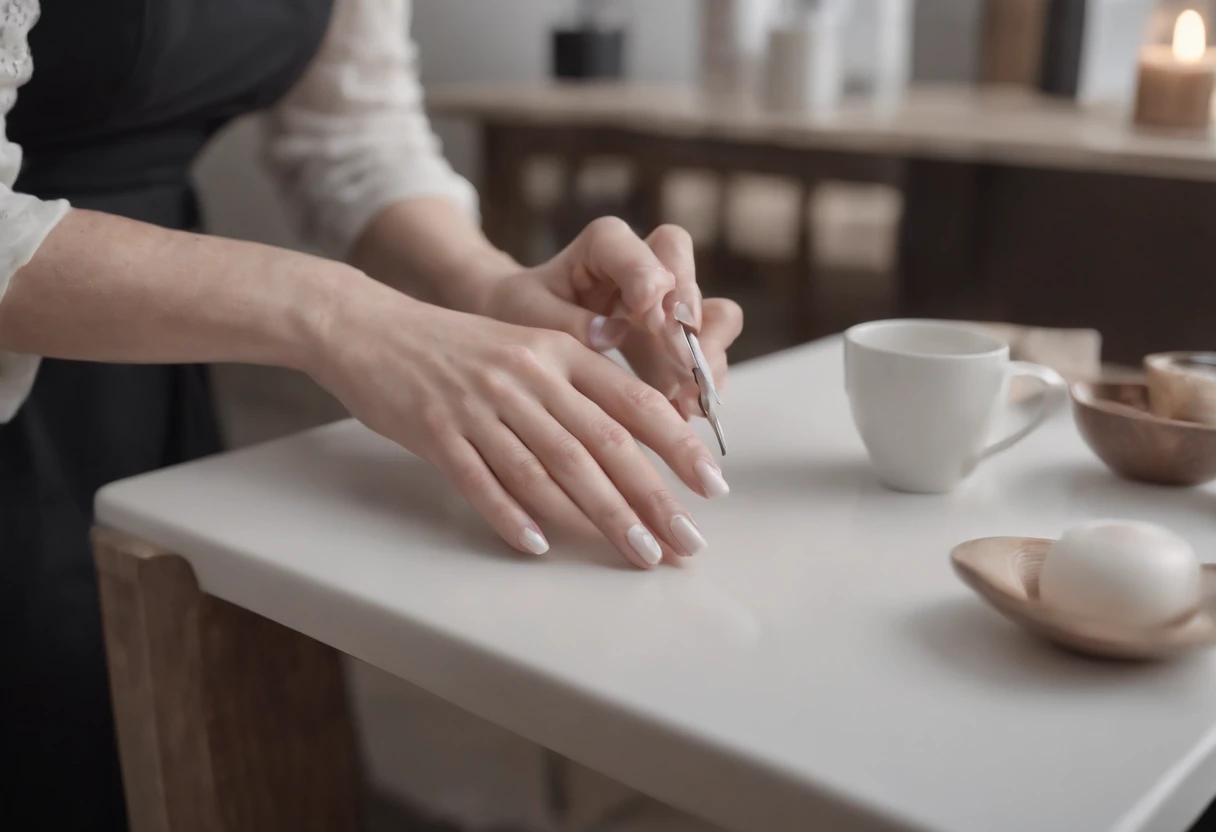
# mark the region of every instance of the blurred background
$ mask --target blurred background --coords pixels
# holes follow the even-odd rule
[[[1143,95],[1168,97],[1173,78],[1167,55],[1160,94],[1140,89],[1142,50],[1172,33],[1180,8],[1198,8],[1211,24],[1207,4],[1116,0],[414,0],[412,31],[436,129],[454,166],[480,188],[486,233],[523,262],[535,262],[558,250],[596,215],[622,215],[644,234],[663,221],[686,226],[697,243],[699,280],[706,295],[730,295],[743,305],[748,323],[731,359],[742,362],[874,318],[908,314],[965,318],[1100,335],[1103,361],[1131,365],[1153,350],[1212,348],[1215,339],[1216,149],[1209,135],[1211,87],[1202,126],[1138,125]],[[369,668],[352,665],[351,676],[370,772],[386,828],[626,830],[706,828]],[[304,249],[259,167],[258,119],[233,124],[212,146],[196,171],[210,232]],[[260,441],[342,417],[342,410],[303,376],[268,369],[220,367],[216,375],[226,429],[235,446]]]

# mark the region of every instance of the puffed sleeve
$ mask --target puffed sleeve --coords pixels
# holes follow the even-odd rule
[[[44,201],[12,190],[22,166],[22,149],[6,138],[6,119],[16,101],[18,88],[30,79],[33,68],[27,35],[39,16],[38,0],[8,0],[0,5],[0,303],[14,273],[30,261],[46,237],[68,211],[70,206],[64,200]],[[0,423],[9,422],[28,396],[35,379],[39,363],[39,357],[0,351]]]
[[[470,184],[450,168],[423,108],[423,93],[417,70],[417,49],[409,34],[411,0],[336,0],[328,31],[320,49],[300,82],[270,111],[266,128],[265,161],[305,235],[332,256],[344,258],[365,227],[381,209],[395,202],[423,195],[445,197],[475,216],[478,196]]]

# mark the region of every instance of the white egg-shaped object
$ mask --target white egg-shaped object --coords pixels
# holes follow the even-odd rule
[[[1194,551],[1188,542],[1166,528],[1146,522],[1104,520],[1084,523],[1067,529],[1046,555],[1039,577],[1039,597],[1041,602],[1062,612],[1117,626],[1131,628],[1152,628],[1175,621],[1197,607],[1201,598],[1202,570]]]

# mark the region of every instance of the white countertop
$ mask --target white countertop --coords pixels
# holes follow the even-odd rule
[[[734,493],[719,503],[692,503],[712,549],[686,564],[641,574],[605,547],[561,539],[545,559],[523,558],[499,543],[424,463],[351,422],[113,485],[97,499],[100,521],[181,552],[193,562],[204,589],[317,638],[659,799],[741,832],[805,829],[970,832],[1184,830],[1216,792],[1216,653],[1164,665],[1111,665],[1068,656],[1024,636],[964,589],[947,564],[953,544],[987,535],[1055,536],[1066,523],[1093,516],[1138,517],[1164,523],[1187,537],[1208,560],[1216,559],[1216,491],[1159,489],[1117,481],[1090,455],[1065,415],[980,471],[962,490],[944,498],[887,493],[872,479],[846,410],[839,345],[834,339],[735,369],[723,413],[731,450],[723,466]]]

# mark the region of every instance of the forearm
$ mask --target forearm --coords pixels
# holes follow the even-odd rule
[[[216,362],[256,363],[305,369],[313,350],[326,333],[328,312],[341,294],[376,288],[374,281],[344,265],[277,248],[164,229],[100,213],[74,210],[52,231],[29,264],[15,274],[0,304],[0,350],[68,359],[142,363]]]
[[[522,270],[516,261],[490,243],[467,214],[447,200],[436,197],[421,197],[396,203],[381,211],[362,234],[352,250],[351,264],[376,279],[418,299],[461,311],[479,313],[485,308],[485,297],[492,286],[503,277]]]

